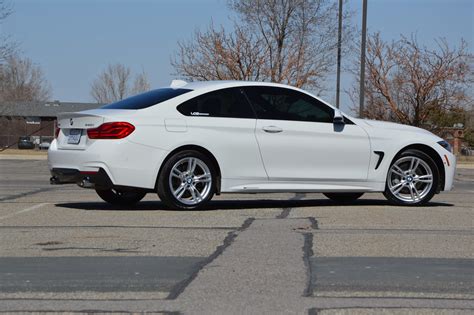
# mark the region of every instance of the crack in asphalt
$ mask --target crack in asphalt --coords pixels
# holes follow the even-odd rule
[[[314,254],[312,249],[313,245],[313,234],[306,232],[307,233],[302,233],[304,238],[304,243],[302,248],[303,252],[303,256],[304,264],[306,268],[307,278],[307,282],[306,287],[303,293],[303,297],[309,297],[313,295],[313,291],[311,283],[312,279],[312,273],[313,273],[310,261],[310,259]],[[285,207],[280,214],[275,217],[275,219],[287,219],[293,207]],[[319,225],[317,220],[314,216],[306,218],[310,221],[310,225],[313,230],[319,230]],[[304,193],[296,193],[295,196],[288,200],[295,201],[303,199],[307,195]]]
[[[309,222],[310,221],[312,229],[317,230],[319,230],[319,223],[315,217],[308,217]]]
[[[101,309],[86,309],[76,310],[72,311],[67,309],[63,310],[57,310],[53,309],[49,310],[45,309],[47,310],[35,311],[34,314],[40,314],[44,313],[45,314],[49,313],[56,314],[62,313],[67,314],[94,314],[98,313],[109,314],[140,314],[155,313],[169,315],[181,315],[182,313],[175,311],[148,310],[146,312],[142,312],[122,310],[118,310],[114,311],[115,310]],[[29,313],[28,311],[18,310],[10,310],[6,312],[0,311],[0,313],[6,313],[11,314],[18,313],[22,314]],[[111,300],[114,301],[155,301],[151,299],[135,299],[131,300],[123,299],[118,300]],[[79,299],[73,301],[102,301],[100,300],[89,300]],[[1,299],[4,300],[22,300],[20,299]],[[58,299],[56,299],[49,299],[54,301]],[[30,299],[33,300],[38,300],[36,299]]]
[[[312,277],[313,271],[311,265],[310,259],[314,254],[313,249],[312,251],[313,245],[313,234],[311,233],[303,233],[304,240],[304,244],[302,248],[303,252],[303,257],[304,263],[306,267],[307,273],[307,285],[304,291],[303,296],[305,297],[309,297],[313,295],[313,289],[311,284],[312,282]]]
[[[129,253],[138,253],[142,251],[137,250],[140,248],[129,248],[131,249],[125,248],[121,248],[111,249],[96,247],[55,247],[53,248],[42,248],[43,251],[52,251],[73,250],[95,250],[103,252],[108,252]]]
[[[57,189],[58,188],[52,187],[48,188],[42,188],[35,190],[12,195],[0,198],[0,203],[1,201],[5,201],[14,200],[23,197],[29,196],[43,192],[45,192]]]
[[[55,226],[1,226],[1,229],[86,229],[90,228],[94,229],[97,228],[101,229],[105,228],[120,229],[171,229],[192,230],[235,230],[241,228],[239,227],[186,227],[166,226],[162,227],[156,226],[125,226],[103,225],[98,225],[64,226]]]
[[[425,234],[448,235],[474,235],[473,230],[447,230],[425,229],[386,229],[382,228],[378,229],[368,228],[369,229],[353,228],[324,228],[319,230],[315,233],[322,234],[395,234],[399,235],[404,234]]]
[[[255,219],[254,217],[250,217],[245,220],[241,227],[234,231],[229,232],[222,244],[218,246],[214,252],[209,256],[196,265],[190,276],[173,287],[166,299],[168,300],[172,300],[176,299],[197,276],[200,271],[206,266],[211,263],[225,251],[234,241],[240,232],[244,231],[252,224]]]
[[[363,300],[378,299],[401,300],[424,300],[429,301],[433,300],[442,301],[459,301],[463,302],[466,301],[471,302],[469,301],[474,301],[474,299],[470,298],[446,297],[433,297],[411,296],[413,297],[407,296],[382,296],[384,295],[378,296],[340,296],[322,295],[316,294],[318,295],[312,296],[316,299],[339,300],[337,299],[343,300],[347,300],[358,299]]]
[[[286,207],[284,208],[283,208],[281,213],[274,218],[278,219],[286,219],[289,215],[292,209],[292,207]],[[290,198],[289,201],[296,201],[300,200],[304,198],[306,194],[304,193],[296,193],[294,197]]]
[[[388,309],[393,310],[408,309],[410,310],[423,309],[436,311],[437,310],[461,311],[468,310],[472,310],[472,307],[448,307],[450,306],[444,307],[431,307],[427,305],[402,305],[396,306],[388,305],[368,306],[370,305],[364,306],[365,305],[357,306],[339,306],[335,305],[335,306],[322,307],[316,308],[310,308],[308,311],[308,315],[317,315],[324,311],[333,310],[354,310],[377,309]],[[417,298],[402,298],[409,300],[420,300]],[[445,299],[441,299],[444,301]]]

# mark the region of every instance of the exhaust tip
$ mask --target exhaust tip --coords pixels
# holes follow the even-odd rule
[[[85,188],[94,188],[95,186],[95,184],[91,182],[89,177],[84,177],[78,184],[80,187]]]

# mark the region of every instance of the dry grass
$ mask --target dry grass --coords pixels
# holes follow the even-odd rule
[[[467,163],[474,163],[474,156],[457,156],[457,162],[462,164]]]
[[[47,155],[47,150],[32,150],[24,149],[26,150],[14,149],[7,149],[3,151],[0,151],[0,155],[27,155],[29,156],[34,155],[38,155],[43,156]]]

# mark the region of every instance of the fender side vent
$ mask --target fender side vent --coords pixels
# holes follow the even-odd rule
[[[377,170],[381,163],[384,157],[384,152],[380,151],[374,151],[374,153],[378,155],[379,158],[376,164],[375,169],[376,170]]]

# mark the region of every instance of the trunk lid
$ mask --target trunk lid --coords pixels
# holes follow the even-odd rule
[[[58,128],[65,129],[84,129],[95,128],[101,125],[104,121],[104,116],[96,114],[90,114],[86,112],[79,112],[77,113],[62,113],[58,115]]]
[[[58,149],[63,150],[85,150],[94,140],[89,139],[87,136],[87,129],[96,128],[105,122],[110,121],[127,121],[127,118],[133,115],[136,111],[126,110],[117,110],[97,109],[80,112],[67,112],[58,114],[58,128],[60,128],[60,132],[57,139]]]

